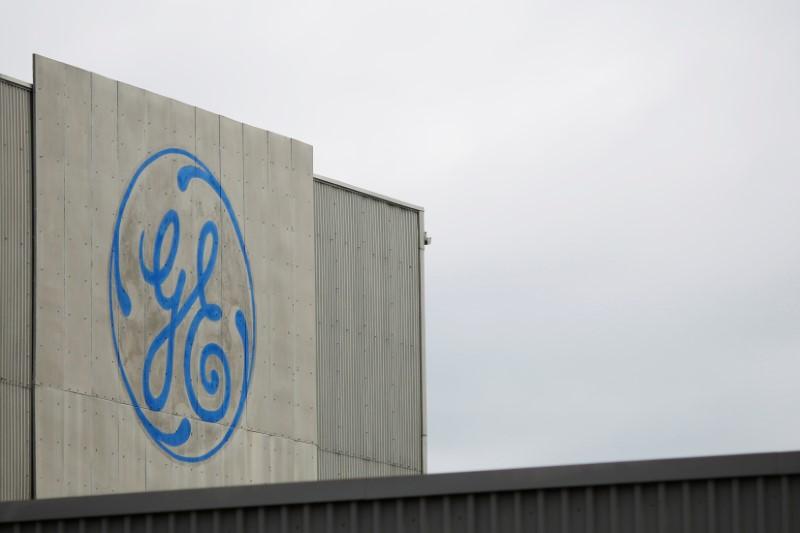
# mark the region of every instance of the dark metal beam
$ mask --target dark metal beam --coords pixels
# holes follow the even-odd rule
[[[590,464],[369,479],[294,483],[81,497],[2,503],[0,507],[0,523],[51,520],[239,508],[401,498],[595,486],[767,476],[784,476],[800,474],[800,452],[771,453]]]

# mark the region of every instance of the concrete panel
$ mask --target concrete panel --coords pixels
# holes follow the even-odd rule
[[[220,116],[218,120],[219,143],[218,150],[219,168],[218,173],[222,186],[225,190],[234,212],[239,214],[239,221],[242,232],[247,233],[244,206],[243,156],[243,128],[242,124]],[[247,298],[248,285],[246,279],[242,279],[237,273],[242,271],[241,255],[238,251],[238,239],[231,225],[220,223],[219,276],[219,286],[220,298],[241,301]],[[221,327],[219,331],[221,338],[221,345],[226,353],[231,353],[237,350],[240,342],[233,327]],[[245,427],[248,405],[245,405],[245,413],[238,422],[237,427]],[[235,387],[241,387],[241,376],[237,376]],[[221,217],[221,206],[217,207]],[[255,392],[251,389],[251,399]]]
[[[153,244],[163,213],[182,199],[177,195],[174,188],[153,179],[142,183],[132,192],[130,205],[131,215],[137,218],[123,221],[124,228],[130,228],[134,252],[132,256],[120,255],[134,265],[137,261],[133,258],[144,256],[145,265],[153,265]],[[145,358],[138,355],[146,353],[155,332],[159,331],[168,318],[159,305],[152,297],[149,286],[132,281],[141,277],[141,267],[137,264],[134,273],[123,279],[128,287],[134,287],[140,297],[135,306],[141,308],[143,321],[141,325],[142,345],[141,351],[134,348],[124,351],[138,359],[131,367],[133,371],[129,378],[135,390],[142,390],[145,380],[156,392],[163,387],[167,369],[166,358],[158,355],[154,357],[152,371],[144,376],[143,365]],[[146,91],[142,91],[144,103],[143,115],[141,108],[132,109],[136,117],[142,117],[141,130],[143,137],[142,149],[131,166],[121,166],[122,171],[133,176],[133,170],[145,157],[149,158],[161,150],[172,146],[175,136],[175,129],[171,126],[172,110],[169,100]],[[170,161],[165,167],[164,176],[159,176],[165,183],[177,168]],[[179,213],[185,213],[184,208],[191,209],[191,205],[180,203]],[[176,406],[166,405],[163,411],[176,412]],[[136,245],[142,237],[143,249],[140,255]],[[121,316],[121,327],[127,323]],[[144,402],[142,397],[137,399]]]
[[[263,131],[244,124],[243,129],[243,170],[245,235],[252,268],[253,283],[260,295],[267,290],[270,268],[270,259],[267,252],[267,236],[276,229],[268,224],[270,191],[269,186],[269,156],[268,135]],[[268,386],[271,369],[270,352],[271,332],[268,307],[271,303],[269,298],[260,298],[255,302],[258,315],[257,328],[257,346],[252,378],[252,391],[247,405],[246,422],[248,428],[264,433],[270,432],[269,421],[271,417],[272,393]]]
[[[269,418],[268,432],[285,437],[294,437],[294,412],[295,408],[293,378],[295,359],[295,335],[292,293],[294,247],[293,229],[294,205],[291,168],[291,139],[271,132],[268,134],[269,154],[269,192],[266,211],[271,230],[264,234],[269,270],[265,288],[269,299],[265,306],[269,330],[269,343],[265,346],[270,363],[268,388],[272,393],[270,408],[274,415]]]
[[[63,496],[77,496],[92,494],[92,471],[94,466],[93,429],[94,414],[91,403],[94,399],[88,396],[71,392],[65,392],[60,396],[63,400],[63,415],[64,419],[63,428]]]
[[[247,472],[247,483],[252,484],[261,484],[270,482],[270,474],[272,465],[270,455],[270,437],[265,434],[253,431],[245,431],[246,444],[247,462],[248,467]]]
[[[219,197],[209,194],[206,189],[190,185],[191,211],[191,226],[186,224],[187,235],[191,235],[189,242],[196,243],[185,249],[195,252],[202,226],[208,222],[213,222],[220,233],[224,235],[226,226],[222,212],[224,208]],[[220,175],[220,116],[200,109],[196,109],[196,144],[195,153],[218,179]],[[226,274],[222,261],[221,244],[219,242],[214,274],[205,286],[205,293],[208,301],[218,303],[224,302],[221,286],[221,280]],[[196,343],[199,348],[211,342],[218,342],[222,346],[226,345],[221,339],[223,322],[205,321],[198,331]],[[242,378],[243,370],[242,362],[236,357],[231,357],[231,376],[232,382],[231,389],[235,391],[240,390],[244,383]],[[218,404],[219,398],[207,392],[200,382],[200,372],[196,371],[190,376],[203,404]],[[242,265],[237,263],[228,270],[227,275],[239,278],[244,270]],[[235,294],[230,294],[229,302],[246,302],[247,294],[241,294],[242,298],[237,299]],[[241,350],[240,346],[225,352],[232,355]],[[222,367],[214,367],[222,376]],[[235,433],[226,448],[230,446],[234,439]],[[196,357],[201,356],[198,348]],[[239,250],[234,248],[231,255]],[[208,436],[213,439],[213,435]]]
[[[118,474],[118,480],[117,491],[122,492],[131,492],[146,490],[146,451],[153,446],[148,440],[146,434],[142,430],[134,412],[128,405],[117,404],[118,434],[118,453],[119,461],[117,466]],[[104,492],[98,485],[98,494]]]
[[[293,218],[293,226],[296,243],[294,254],[294,274],[293,285],[295,293],[293,311],[295,332],[294,385],[295,411],[294,415],[295,437],[305,442],[317,442],[316,381],[315,306],[314,253],[313,157],[312,146],[293,139],[291,149],[292,167],[291,194],[295,200],[295,214]]]
[[[91,363],[92,359],[91,306],[93,286],[90,281],[92,254],[92,232],[90,163],[91,157],[91,75],[87,72],[67,65],[65,69],[64,92],[64,207],[63,211],[65,239],[64,247],[65,291],[65,351],[62,356],[64,363],[64,390],[90,394],[92,387]]]
[[[37,56],[34,65],[34,92],[36,117],[35,138],[35,205],[36,233],[35,250],[36,264],[34,278],[35,295],[36,369],[35,381],[55,387],[62,387],[64,368],[63,355],[66,343],[65,322],[65,291],[64,274],[65,252],[64,214],[65,196],[64,180],[65,170],[65,124],[66,104],[65,99],[66,65]]]
[[[135,441],[135,436],[124,435],[123,431],[125,426],[120,423],[119,410],[119,403],[94,397],[88,397],[88,413],[84,414],[91,417],[91,426],[89,455],[82,457],[82,461],[91,461],[92,483],[92,494],[102,493],[127,492],[135,489],[128,488],[136,481],[135,471],[130,477],[125,470],[129,464],[136,464],[135,460],[129,461],[128,453],[122,454],[120,448],[124,449],[132,445]]]
[[[293,442],[285,438],[279,437],[271,437],[272,461],[273,466],[271,482],[281,483],[293,480],[295,456],[297,450]]]
[[[92,284],[92,329],[92,357],[91,370],[93,395],[117,402],[129,401],[119,378],[110,327],[108,292],[108,262],[118,205],[124,190],[124,183],[117,166],[118,138],[118,90],[116,81],[91,73],[92,122],[91,133],[91,159],[90,164],[91,188],[92,242],[91,276]]]
[[[46,386],[36,386],[35,397],[36,428],[35,435],[36,442],[35,451],[35,498],[59,497],[65,494],[64,485],[64,428],[65,394],[72,394]]]
[[[122,83],[117,83],[117,134],[118,138],[117,167],[125,190],[131,177],[139,165],[149,155],[147,147],[147,116],[148,106],[147,91]],[[124,321],[114,317],[115,334],[122,366],[136,379],[141,380],[146,350],[145,337],[146,303],[149,299],[144,283],[133,283],[126,287],[131,304],[131,313]],[[137,201],[133,201],[144,196],[148,190],[140,188],[136,192],[139,196],[133,199],[122,214],[118,211],[113,224],[120,219],[120,255],[125,258],[138,257],[139,228],[149,220],[147,201],[150,197]],[[141,276],[137,260],[120,260],[121,280],[137,279]],[[110,203],[120,205],[120,199],[109,198]],[[113,294],[108,294],[110,284],[106,290],[106,298],[113,298]],[[110,249],[114,246],[114,234],[112,233]],[[114,309],[119,305],[114,302]],[[128,398],[122,401],[132,401]]]
[[[318,470],[318,446],[313,444],[295,442],[294,447],[295,451],[293,480],[300,481],[311,481],[319,479]]]
[[[226,486],[241,485],[248,483],[249,479],[249,459],[247,447],[248,440],[245,431],[236,428],[224,453],[220,454],[218,460],[222,461],[222,484]]]
[[[314,412],[316,400],[310,381],[313,377],[313,364],[309,367],[314,352],[309,340],[313,335],[313,329],[309,333],[310,307],[296,304],[308,299],[309,287],[313,286],[312,272],[307,267],[299,270],[296,253],[308,253],[312,246],[311,233],[297,231],[297,205],[310,202],[310,180],[305,187],[297,182],[310,179],[311,149],[299,142],[295,158],[297,171],[292,171],[292,153],[293,141],[285,137],[244,126],[243,137],[244,163],[244,197],[245,229],[253,267],[254,284],[260,287],[256,304],[259,314],[259,346],[253,381],[254,391],[265,391],[248,403],[247,426],[257,431],[304,442],[315,442],[315,424],[308,414]],[[296,328],[297,317],[304,313],[306,332]],[[301,358],[297,360],[298,344],[302,336],[306,339]],[[311,220],[303,220],[306,227]],[[306,208],[305,215],[312,215]]]
[[[42,222],[36,245],[48,254],[38,267],[36,305],[46,310],[36,324],[42,356],[36,368],[37,493],[38,497],[240,484],[254,481],[309,479],[316,477],[316,406],[314,322],[312,147],[136,88],[37,56],[35,60],[38,117],[37,191]],[[245,412],[246,390],[251,400]]]

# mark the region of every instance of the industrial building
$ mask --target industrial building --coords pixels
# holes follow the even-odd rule
[[[800,452],[643,461],[426,475],[424,264],[426,237],[422,208],[314,174],[312,146],[62,63],[35,55],[33,85],[0,76],[0,428],[0,531],[48,531],[561,532],[601,533],[800,532]]]
[[[50,59],[35,55],[33,85],[6,78],[0,79],[0,329],[0,473],[0,500],[7,500],[419,473],[425,472],[423,261],[425,236],[422,208],[314,175],[312,146]]]

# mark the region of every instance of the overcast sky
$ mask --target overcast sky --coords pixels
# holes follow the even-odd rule
[[[0,73],[31,81],[31,53],[40,53],[313,144],[316,172],[424,206],[433,243],[426,251],[429,465],[432,472],[800,448],[800,5],[799,1],[541,2],[404,1],[400,2],[55,2],[0,0]]]

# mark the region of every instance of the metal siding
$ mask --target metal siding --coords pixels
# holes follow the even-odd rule
[[[28,499],[31,494],[31,394],[30,390],[32,369],[31,310],[32,247],[31,242],[32,204],[31,143],[31,89],[0,78],[0,295],[0,413],[0,489],[0,500]]]
[[[422,456],[421,461],[421,467],[422,473],[427,473],[427,389],[426,366],[426,339],[425,306],[424,296],[425,292],[425,282],[424,275],[425,271],[424,260],[426,241],[426,234],[424,228],[424,212],[420,211],[419,216],[418,233],[419,239],[418,243],[419,251],[419,303],[420,315],[419,319],[420,329],[420,391],[421,395],[420,402],[422,433],[421,452]]]
[[[30,387],[21,386],[9,383],[0,383],[0,417],[3,429],[0,433],[0,495],[0,501],[28,499],[31,495],[31,422],[31,396]]]
[[[800,531],[800,453],[771,454],[619,463],[360,480],[172,492],[155,495],[132,495],[0,504],[0,531],[162,531],[262,531],[433,532],[630,533],[639,532],[674,533],[734,532],[785,533]]]
[[[321,180],[314,181],[316,268],[317,364],[318,409],[320,449],[319,470],[320,479],[389,475],[423,472],[422,436],[421,309],[420,213],[416,210]]]

